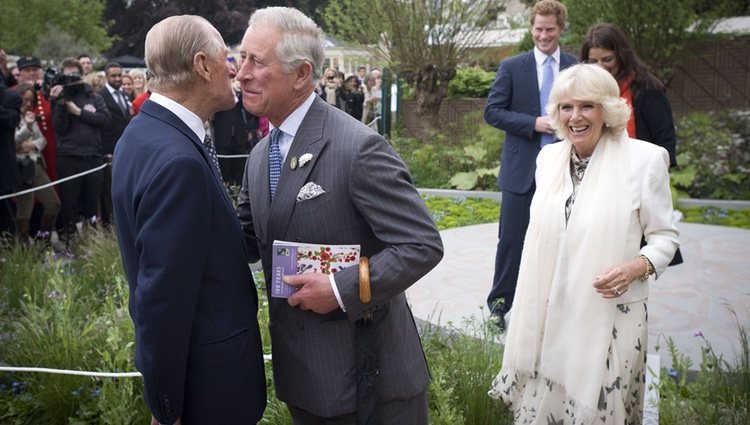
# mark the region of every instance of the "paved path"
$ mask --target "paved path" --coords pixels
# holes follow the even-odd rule
[[[736,358],[739,338],[738,328],[729,307],[735,311],[746,328],[750,329],[750,230],[688,223],[679,223],[679,228],[684,264],[670,268],[652,285],[649,302],[649,352],[653,353],[655,344],[659,341],[662,366],[670,367],[671,360],[666,349],[665,336],[672,337],[678,349],[692,358],[696,370],[700,362],[702,339],[693,335],[700,331],[710,343],[715,351],[731,361]],[[472,317],[481,318],[488,316],[485,301],[493,276],[497,229],[497,223],[446,230],[442,232],[445,254],[443,261],[431,272],[407,291],[414,315],[419,318],[444,325],[450,322],[460,327],[464,318]]]

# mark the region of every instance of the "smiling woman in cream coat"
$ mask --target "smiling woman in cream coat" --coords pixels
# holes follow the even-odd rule
[[[625,128],[630,112],[613,77],[595,65],[577,65],[562,72],[554,84],[547,108],[553,127],[564,141],[544,147],[537,158],[536,193],[531,206],[531,220],[524,244],[519,276],[502,368],[489,394],[513,407],[516,423],[545,424],[619,424],[640,423],[645,385],[644,367],[647,343],[647,312],[648,284],[665,270],[678,245],[678,232],[673,222],[668,172],[669,156],[663,148],[627,136]],[[642,233],[649,244],[640,248]]]

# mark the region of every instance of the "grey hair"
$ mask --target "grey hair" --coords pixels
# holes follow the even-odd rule
[[[145,61],[151,76],[148,84],[152,88],[158,90],[167,90],[177,88],[190,80],[193,75],[193,59],[197,53],[202,52],[211,57],[216,57],[222,49],[226,49],[223,40],[217,30],[205,19],[199,16],[191,15],[181,15],[168,17],[154,25],[146,35],[145,44]]]
[[[304,60],[312,64],[312,73],[310,82],[313,87],[322,75],[322,68],[325,57],[324,48],[324,32],[313,20],[295,8],[283,7],[266,7],[255,11],[250,17],[248,25],[249,29],[256,27],[269,26],[280,29],[283,35],[276,47],[276,54],[287,73],[295,71]]]
[[[626,101],[620,97],[619,85],[611,74],[599,66],[591,64],[578,64],[562,71],[554,83],[546,106],[546,110],[550,118],[550,124],[558,134],[564,134],[565,124],[561,122],[559,112],[559,104],[562,100],[567,98],[598,103],[602,106],[605,126],[604,132],[610,132],[612,136],[618,137],[625,129],[631,113]]]

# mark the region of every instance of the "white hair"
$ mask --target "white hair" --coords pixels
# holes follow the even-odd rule
[[[315,84],[322,76],[322,68],[325,57],[324,48],[324,33],[313,20],[295,8],[283,7],[268,7],[256,10],[249,19],[248,29],[264,26],[270,26],[282,30],[282,36],[276,47],[276,54],[283,65],[285,72],[294,72],[304,60],[312,64],[311,86]]]

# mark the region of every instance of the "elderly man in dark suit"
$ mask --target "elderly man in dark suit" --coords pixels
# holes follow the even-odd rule
[[[115,219],[124,266],[130,288],[130,311],[135,327],[137,368],[143,373],[146,401],[154,417],[152,424],[251,424],[260,420],[266,403],[265,381],[257,314],[257,295],[246,260],[240,224],[219,175],[212,145],[205,137],[204,123],[214,112],[231,108],[235,104],[231,81],[236,71],[226,59],[227,53],[223,39],[217,30],[202,17],[183,15],[166,18],[148,31],[145,43],[145,59],[154,77],[150,83],[153,93],[125,131],[115,147],[113,163],[113,195]]]
[[[127,95],[121,91],[123,70],[121,65],[115,61],[106,64],[104,71],[107,83],[98,91],[110,113],[110,124],[101,130],[102,146],[104,157],[107,162],[111,162],[115,145],[129,122],[131,117],[132,105]],[[110,224],[112,212],[111,181],[111,168],[105,168],[103,175],[103,184],[100,199],[101,218],[105,227]]]
[[[536,157],[543,145],[554,141],[554,136],[544,109],[554,78],[560,70],[577,63],[575,56],[560,52],[559,39],[567,17],[567,10],[563,4],[555,0],[540,0],[531,10],[531,32],[535,47],[532,51],[509,58],[501,63],[489,95],[485,111],[485,119],[487,123],[506,132],[502,154],[498,186],[502,192],[502,199],[499,228],[499,235],[492,288],[487,300],[493,319],[501,330],[505,330],[504,316],[511,308],[515,290],[524,238],[529,221],[529,210],[535,189],[534,180]]]
[[[354,265],[331,274],[311,273],[285,277],[286,282],[297,287],[296,292],[287,299],[273,297],[269,302],[275,388],[278,398],[286,402],[295,424],[334,424],[374,423],[393,424],[426,424],[429,375],[416,328],[403,291],[440,262],[443,246],[435,225],[411,181],[407,168],[385,139],[349,115],[320,99],[313,91],[322,69],[324,34],[311,19],[295,9],[274,7],[257,10],[252,16],[241,46],[242,64],[238,73],[245,109],[254,114],[268,117],[274,129],[249,155],[237,210],[246,233],[251,260],[261,258],[268,283],[271,277],[271,248],[274,240],[328,244],[360,244],[362,255],[369,258],[369,275],[364,266]],[[357,360],[368,347],[373,349],[375,367],[357,366]],[[359,286],[369,277],[373,299],[367,304],[359,297]]]
[[[21,180],[16,160],[16,152],[14,134],[21,117],[21,98],[17,93],[6,86],[4,79],[0,77],[0,196],[12,193],[21,186]],[[15,211],[9,198],[0,199],[0,243],[4,237],[11,238],[15,233]]]

